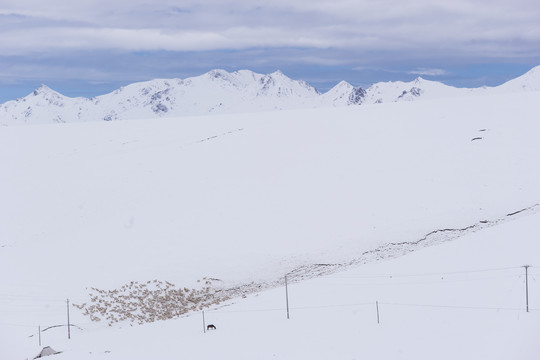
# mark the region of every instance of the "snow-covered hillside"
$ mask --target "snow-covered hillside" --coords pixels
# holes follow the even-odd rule
[[[111,360],[159,358],[164,359],[181,357],[197,360],[222,359],[315,359],[356,359],[371,358],[416,360],[420,359],[463,360],[481,359],[502,360],[515,359],[536,360],[540,351],[537,335],[540,331],[540,271],[536,268],[528,268],[530,312],[525,311],[525,269],[518,264],[540,263],[540,242],[533,240],[540,237],[540,213],[484,231],[472,234],[449,243],[429,248],[389,261],[373,263],[341,273],[288,285],[289,315],[287,320],[285,286],[240,299],[227,307],[204,311],[205,324],[214,324],[217,330],[204,332],[202,311],[179,318],[145,325],[105,328],[99,323],[88,323],[76,316],[69,341],[65,327],[53,328],[42,333],[42,346],[38,346],[37,327],[0,327],[8,358],[19,359],[37,355],[45,345],[63,353],[50,358],[61,360]],[[60,301],[51,308],[63,311]],[[19,311],[29,309],[20,305]]]
[[[529,334],[537,333],[539,296],[531,277],[531,313],[524,313],[522,265],[538,266],[538,214],[540,199],[540,133],[538,91],[348,107],[290,110],[278,112],[123,121],[0,127],[0,199],[0,337],[5,358],[24,359],[38,354],[37,328],[42,326],[42,343],[62,352],[57,359],[115,359],[182,356],[195,359],[234,358],[347,358],[382,357],[412,359],[436,357],[508,359],[513,353],[524,359],[536,359],[538,344]],[[228,307],[206,306],[206,320],[218,326],[216,332],[202,333],[201,303],[192,303],[183,315],[160,321],[144,311],[180,304],[185,298],[155,298],[154,294],[178,294],[182,288],[194,298],[206,294]],[[396,281],[387,277],[365,284],[337,279],[381,274],[437,274],[441,276]],[[284,319],[283,275],[289,274],[292,319]],[[72,340],[65,339],[66,325],[66,299],[80,307],[70,306]],[[140,318],[112,321],[106,316],[128,310]],[[381,324],[376,324],[374,301],[381,301]],[[455,273],[474,270],[469,277],[454,278]],[[93,322],[85,310],[102,320]]]
[[[0,125],[31,124],[98,121],[171,117],[194,115],[258,112],[287,109],[345,106],[388,102],[411,101],[421,99],[433,99],[493,93],[507,93],[529,91],[536,91],[540,89],[539,66],[527,73],[498,87],[469,89],[457,88],[419,78],[410,82],[399,82],[377,83],[366,89],[356,88],[343,81],[322,95],[305,81],[292,80],[279,71],[266,75],[259,74],[246,70],[230,73],[223,70],[214,70],[200,76],[186,79],[160,79],[128,85],[108,94],[91,98],[69,98],[43,85],[26,97],[0,104]]]

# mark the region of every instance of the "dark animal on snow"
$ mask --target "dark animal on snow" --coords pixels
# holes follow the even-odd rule
[[[207,330],[216,330],[216,326],[212,324],[210,324],[207,326]]]

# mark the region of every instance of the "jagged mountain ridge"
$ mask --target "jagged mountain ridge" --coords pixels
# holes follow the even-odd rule
[[[67,97],[43,85],[25,97],[0,105],[0,124],[5,125],[119,120],[208,114],[213,113],[234,113],[268,111],[284,109],[344,106],[425,99],[473,95],[494,92],[540,91],[540,65],[524,75],[497,87],[485,87],[469,89],[452,87],[441,83],[418,78],[410,82],[382,82],[374,84],[366,89],[355,87],[344,80],[325,93],[321,93],[304,81],[291,79],[279,71],[265,75],[246,70],[237,71],[230,73],[224,70],[213,70],[200,76],[183,79],[159,79],[131,84],[104,95],[91,98],[73,98]]]

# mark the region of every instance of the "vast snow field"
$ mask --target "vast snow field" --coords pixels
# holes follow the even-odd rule
[[[134,281],[166,280],[180,287],[195,287],[203,277],[213,278],[222,288],[252,284],[262,290],[232,299],[215,311],[206,310],[206,320],[219,329],[204,334],[199,310],[171,320],[143,324],[93,322],[74,306],[70,309],[72,337],[68,342],[64,326],[42,332],[42,343],[62,352],[57,359],[221,358],[256,359],[340,358],[537,359],[540,350],[534,337],[540,326],[539,256],[540,151],[539,92],[413,102],[247,114],[0,128],[0,199],[0,273],[0,339],[7,358],[29,359],[39,352],[37,328],[66,324],[66,298],[77,304],[89,301],[90,287],[112,290]],[[465,235],[432,247],[429,241],[416,242],[436,230],[470,228]],[[290,294],[291,319],[286,320],[283,275],[291,274]],[[525,313],[524,265],[529,265],[530,313]],[[326,271],[326,276],[310,279],[321,268],[316,264],[341,265],[340,271]],[[384,245],[390,243],[410,243],[406,249]],[[375,301],[379,301],[381,324],[377,324]]]

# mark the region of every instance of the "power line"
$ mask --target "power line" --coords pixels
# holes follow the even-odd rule
[[[531,265],[527,265],[523,266],[525,269],[525,275],[526,293],[526,311],[529,312],[529,297],[528,292],[529,294],[528,287],[528,269],[530,266]]]
[[[34,328],[37,326],[33,325],[28,325],[18,324],[4,323],[0,323],[0,326],[5,326],[22,327]]]
[[[422,273],[404,274],[377,274],[369,275],[347,276],[330,276],[324,277],[330,279],[345,279],[368,278],[385,278],[408,277],[419,277],[430,276],[453,275],[464,274],[485,272],[509,270],[522,268],[522,266],[515,266],[513,267],[494,268],[471,270],[456,271],[446,272]]]
[[[524,308],[510,307],[467,306],[457,305],[448,305],[426,304],[382,302],[378,302],[379,304],[384,305],[406,306],[415,307],[443,308],[458,309],[485,310],[503,310],[522,311]],[[376,302],[367,302],[343,304],[320,305],[299,307],[291,307],[291,310],[305,310],[327,308],[350,307],[373,305]],[[238,310],[224,311],[217,310],[205,311],[208,313],[241,313],[258,312],[281,311],[284,309],[280,308],[270,308],[268,309]],[[529,310],[540,310],[535,308],[534,309],[530,308]]]
[[[362,306],[369,305],[373,305],[373,302],[364,302],[362,303],[339,304],[329,305],[303,306],[304,307],[291,307],[290,310],[304,310],[315,309],[328,308],[347,307]],[[206,313],[239,313],[260,312],[283,311],[283,308],[270,308],[266,309],[240,310],[224,311],[218,310],[214,310],[206,311]]]
[[[443,308],[461,309],[482,310],[504,310],[519,311],[523,311],[523,308],[516,308],[496,307],[492,307],[470,306],[466,306],[444,305],[422,304],[417,304],[395,303],[383,303],[379,302],[379,304],[388,305],[405,306],[416,307],[420,307]],[[531,310],[540,310],[540,309],[528,309]]]
[[[242,310],[231,310],[227,311],[217,310],[211,310],[205,312],[209,313],[238,313],[257,312],[265,312],[278,311],[282,311],[285,309],[281,308],[270,308],[266,309],[262,309]]]
[[[56,297],[47,297],[32,295],[26,295],[10,294],[0,293],[0,301],[1,299],[10,300],[32,300],[53,301],[60,301],[64,302],[66,298]],[[78,297],[76,297],[72,298],[78,301],[83,301],[88,300],[88,298]]]
[[[522,276],[522,275],[516,274],[511,275],[507,275],[484,277],[475,278],[457,279],[449,279],[443,278],[431,280],[421,281],[403,281],[379,282],[374,283],[370,282],[359,282],[346,285],[353,286],[395,286],[399,285],[422,284],[440,284],[453,283],[466,282],[488,280],[492,279],[511,278],[518,278]],[[335,283],[336,285],[343,286],[344,284]]]
[[[348,307],[352,307],[361,306],[372,305],[375,303],[371,302],[365,302],[363,303],[357,303],[345,304],[325,305],[316,306],[296,307],[291,309],[296,310],[317,309],[324,308],[329,308]]]

